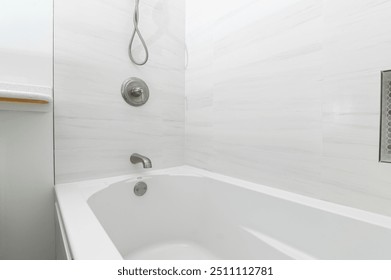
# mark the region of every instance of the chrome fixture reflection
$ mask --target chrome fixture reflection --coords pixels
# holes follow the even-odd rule
[[[386,162],[391,163],[391,70],[386,71],[381,71],[381,112],[380,117],[381,115],[380,136],[380,149],[379,162]]]
[[[140,66],[146,64],[149,58],[149,54],[148,49],[143,37],[142,36],[138,26],[139,22],[139,0],[135,0],[135,7],[133,19],[134,27],[133,31],[129,45],[128,52],[130,59],[133,63]],[[137,34],[143,46],[145,53],[145,57],[143,61],[138,62],[134,59],[133,54],[133,49],[132,51],[134,41],[136,34]]]
[[[133,164],[142,163],[144,169],[145,168],[152,168],[152,164],[151,160],[147,157],[139,154],[137,153],[133,153],[130,158],[130,160]]]
[[[149,98],[149,89],[146,83],[142,80],[138,78],[132,77],[123,82],[122,86],[121,91],[122,96],[127,103],[133,106],[141,106],[147,102]]]

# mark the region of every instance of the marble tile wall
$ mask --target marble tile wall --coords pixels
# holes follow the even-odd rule
[[[186,71],[186,96],[185,155],[186,163],[220,173],[326,200],[384,214],[391,215],[391,165],[378,163],[380,88],[380,71],[391,68],[391,36],[386,27],[391,24],[391,1],[375,0],[282,0],[270,1],[262,0],[226,1],[186,0],[186,41],[188,53],[188,63]]]
[[[389,51],[391,47],[391,36],[386,27],[391,24],[391,1],[369,0],[354,1],[350,0],[335,1],[324,1],[325,16],[324,49],[322,108],[323,137],[322,168],[322,181],[333,194],[333,199],[340,201],[346,200],[354,206],[365,208],[391,215],[391,164],[378,163],[380,114],[380,71],[391,69],[391,56]]]
[[[65,1],[55,0],[55,80],[54,84],[55,100],[55,136],[56,182],[58,183],[130,173],[141,170],[140,165],[134,166],[129,161],[130,153],[137,152],[150,157],[155,168],[161,168],[184,164],[184,104],[185,78],[184,74],[185,0],[140,0],[140,29],[149,48],[150,60],[145,66],[136,66],[129,60],[127,50],[133,25],[132,15],[134,8],[134,1],[122,0],[113,1],[99,0],[71,0]],[[120,91],[122,82],[129,77],[138,77],[144,79],[150,88],[150,98],[147,104],[141,107],[131,107],[123,101]],[[134,49],[136,58],[141,58],[143,54],[140,42],[136,40]]]

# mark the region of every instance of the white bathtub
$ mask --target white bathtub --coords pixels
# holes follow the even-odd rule
[[[68,258],[79,259],[391,259],[391,218],[263,186],[194,168],[185,166],[163,170],[159,170],[138,175],[124,176],[59,185],[55,187],[58,206],[59,230]],[[134,194],[133,187],[137,181],[143,181],[148,184],[148,192],[143,196],[139,197]]]

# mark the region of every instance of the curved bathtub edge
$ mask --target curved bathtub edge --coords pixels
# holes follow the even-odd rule
[[[66,235],[70,251],[70,253],[74,259],[79,259],[92,260],[96,259],[113,260],[122,260],[122,257],[93,213],[91,209],[87,206],[83,197],[74,195],[77,191],[73,190],[76,187],[61,185],[55,187],[57,201],[61,217],[66,228],[68,226],[79,230],[70,232],[65,230]],[[63,204],[72,205],[72,213],[65,211],[61,211]],[[94,232],[93,236],[87,234],[89,232]],[[100,244],[98,249],[95,244]],[[77,220],[73,218],[77,216]],[[81,253],[79,252],[89,252],[87,253]]]
[[[56,249],[55,247],[56,260],[62,259],[71,260],[73,259],[72,254],[70,249],[65,227],[63,221],[59,206],[57,201],[55,201],[56,233]]]

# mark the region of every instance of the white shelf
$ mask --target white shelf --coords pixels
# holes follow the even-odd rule
[[[0,110],[32,111],[48,111],[53,100],[52,97],[52,89],[48,87],[15,84],[3,83],[0,82]]]

